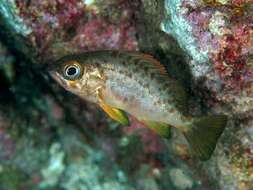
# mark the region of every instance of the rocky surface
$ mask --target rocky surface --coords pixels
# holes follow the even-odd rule
[[[0,189],[99,189],[125,190],[140,189],[148,190],[173,189],[236,189],[249,190],[253,188],[253,171],[252,84],[253,10],[252,1],[222,0],[166,0],[162,1],[150,0],[127,1],[121,0],[49,0],[42,1],[30,0],[8,0],[0,2],[0,88]],[[185,140],[180,133],[174,129],[172,139],[166,140],[159,137],[132,118],[130,127],[120,126],[111,120],[95,106],[82,101],[60,88],[48,75],[44,65],[53,63],[55,59],[69,53],[96,50],[101,49],[136,50],[152,54],[165,65],[170,75],[176,78],[185,86],[191,100],[190,110],[196,114],[226,113],[231,119],[217,146],[215,153],[209,161],[201,162],[190,158]]]

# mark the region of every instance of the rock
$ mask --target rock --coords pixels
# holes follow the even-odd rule
[[[170,174],[170,176],[173,182],[174,186],[178,189],[190,189],[194,186],[193,185],[192,179],[188,178],[190,177],[188,176],[184,173],[185,172],[179,169],[171,169]]]
[[[219,144],[215,155],[208,166],[204,168],[208,172],[216,169],[216,174],[211,174],[219,183],[221,189],[240,189],[242,185],[244,189],[251,189],[253,180],[251,175],[252,171],[252,151],[248,152],[252,147],[252,127],[251,123],[252,117],[252,108],[251,104],[252,100],[252,69],[251,64],[252,60],[253,30],[251,23],[253,18],[252,11],[253,6],[252,2],[242,1],[210,1],[166,0],[165,3],[167,18],[164,19],[161,29],[176,38],[181,48],[188,52],[189,58],[189,64],[195,83],[202,83],[202,89],[208,90],[211,96],[206,96],[202,94],[202,99],[205,99],[209,111],[216,113],[224,113],[231,116],[231,120]],[[217,176],[218,172],[221,175]]]

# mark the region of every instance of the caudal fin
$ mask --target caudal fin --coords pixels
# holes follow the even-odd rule
[[[208,160],[211,156],[213,152],[215,149],[218,139],[221,135],[226,125],[227,121],[227,116],[223,115],[213,115],[215,116],[210,116],[202,117],[197,119],[189,126],[189,130],[187,130],[184,134],[192,150],[193,156],[198,158],[201,160]]]

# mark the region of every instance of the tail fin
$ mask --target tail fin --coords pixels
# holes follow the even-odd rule
[[[197,119],[189,126],[189,130],[187,130],[184,134],[192,150],[194,156],[204,161],[204,160],[208,160],[211,156],[216,146],[218,139],[221,135],[226,125],[227,121],[227,116],[223,115],[217,115],[215,116],[210,116],[202,117]]]

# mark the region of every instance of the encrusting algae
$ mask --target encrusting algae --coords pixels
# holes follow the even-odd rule
[[[140,121],[163,137],[170,137],[170,127],[175,127],[183,133],[189,144],[192,150],[193,156],[203,160],[209,159],[215,148],[218,139],[222,133],[227,123],[227,117],[223,115],[217,115],[196,117],[190,116],[185,114],[187,109],[187,97],[184,89],[176,80],[171,78],[166,72],[165,68],[156,60],[152,56],[136,52],[132,52],[106,51],[97,51],[65,56],[57,61],[50,68],[50,73],[57,82],[67,90],[90,102],[96,103],[113,119],[124,125],[128,125],[129,123],[126,112],[134,116]]]

